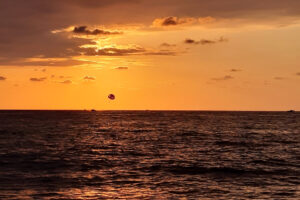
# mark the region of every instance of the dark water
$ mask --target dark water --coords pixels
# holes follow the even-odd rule
[[[0,111],[0,199],[300,199],[300,113],[270,112],[92,112],[67,111]]]

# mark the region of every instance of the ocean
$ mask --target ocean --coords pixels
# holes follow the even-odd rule
[[[97,112],[77,111],[0,111],[0,199],[10,200],[15,199],[156,199],[240,199],[286,199],[290,200],[300,199],[300,113],[274,112],[219,112],[159,111],[101,111]]]

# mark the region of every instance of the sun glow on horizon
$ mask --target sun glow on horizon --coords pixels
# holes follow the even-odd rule
[[[201,110],[277,110],[300,109],[300,91],[296,88],[300,86],[299,49],[300,18],[294,12],[290,12],[291,6],[282,2],[274,5],[272,10],[259,3],[257,7],[242,7],[238,4],[221,3],[224,7],[217,9],[209,3],[201,3],[194,1],[184,4],[177,2],[171,8],[160,2],[149,5],[145,2],[136,3],[115,3],[95,4],[94,8],[88,4],[80,8],[75,1],[68,6],[55,2],[56,7],[53,11],[56,15],[37,10],[37,17],[16,15],[11,17],[8,12],[1,19],[6,19],[11,23],[0,21],[0,40],[2,40],[0,47],[0,90],[5,92],[0,93],[0,109],[118,109]],[[106,97],[112,93],[118,96],[116,102],[108,103]],[[23,16],[31,23],[26,28],[15,30],[24,24]],[[25,5],[17,9],[28,11],[29,7]],[[49,21],[40,21],[46,16]],[[281,13],[282,7],[286,9],[285,13]],[[198,9],[202,11],[204,15],[199,15]],[[154,11],[149,13],[146,7]],[[74,13],[81,13],[77,17]]]

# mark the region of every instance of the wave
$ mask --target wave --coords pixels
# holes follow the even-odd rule
[[[248,176],[255,175],[299,175],[300,177],[300,172],[298,171],[286,170],[277,170],[255,169],[239,169],[231,167],[213,167],[191,166],[165,166],[155,165],[150,167],[142,169],[141,170],[149,172],[158,172],[160,171],[167,172],[179,175],[190,175],[209,174],[230,175],[250,175]]]

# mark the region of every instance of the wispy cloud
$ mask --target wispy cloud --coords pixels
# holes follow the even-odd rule
[[[126,67],[117,67],[114,69],[119,70],[128,70],[130,68]]]
[[[58,66],[62,67],[67,66],[77,66],[86,64],[90,64],[93,62],[88,61],[84,61],[78,60],[71,58],[57,58],[59,57],[51,58],[44,58],[30,57],[28,58],[20,58],[3,60],[1,61],[0,59],[0,67],[1,65],[12,66],[30,66],[45,67]],[[42,72],[46,72],[48,70],[44,69],[41,69]],[[80,55],[78,50],[77,49],[78,53],[75,53],[79,55]],[[40,71],[37,69],[35,69],[35,71]]]
[[[185,44],[190,44],[199,45],[197,44],[204,45],[209,45],[223,42],[227,42],[229,40],[223,37],[218,38],[220,39],[214,40],[202,39],[198,41],[193,39],[191,39],[189,38],[184,41]]]
[[[181,18],[173,16],[169,16],[171,17],[159,18],[155,19],[152,24],[153,27],[172,27],[182,25],[202,24],[210,23],[216,20],[212,17],[204,17],[200,18],[190,17],[183,17]]]
[[[48,78],[46,77],[42,77],[38,78],[30,78],[30,81],[37,82],[41,82],[46,80]]]
[[[58,83],[65,84],[72,84],[72,81],[70,80],[65,80]]]
[[[241,72],[242,70],[241,69],[237,69],[233,68],[234,69],[230,69],[230,72]]]
[[[65,76],[62,75],[58,76],[58,78],[62,79],[69,78],[73,78],[70,76]]]
[[[140,54],[146,52],[146,51],[144,48],[140,47],[129,47],[125,48],[111,47],[106,47],[108,48],[103,48],[99,49],[95,48],[87,48],[82,50],[86,51],[83,53],[88,56],[120,56],[133,55]]]
[[[159,46],[164,47],[176,47],[178,45],[174,44],[170,44],[165,42],[166,43],[163,43]]]
[[[117,47],[110,47],[102,48],[98,49],[93,47],[87,48],[82,48],[83,54],[87,56],[122,56],[141,55],[157,55],[168,56],[175,55],[178,53],[177,52],[169,50],[156,50],[148,49],[141,47],[137,46],[123,47],[119,47],[115,46]]]
[[[95,77],[87,76],[86,76],[82,79],[90,81],[95,81],[97,79]]]
[[[121,32],[111,31],[107,31],[98,29],[90,30],[86,27],[88,26],[77,26],[79,27],[74,27],[73,31],[72,32],[76,34],[94,35],[115,35],[122,34]]]
[[[8,78],[2,76],[0,76],[0,81],[4,81]]]
[[[226,75],[226,76],[218,78],[213,78],[210,80],[219,81],[224,81],[234,79],[234,77],[229,75]]]

